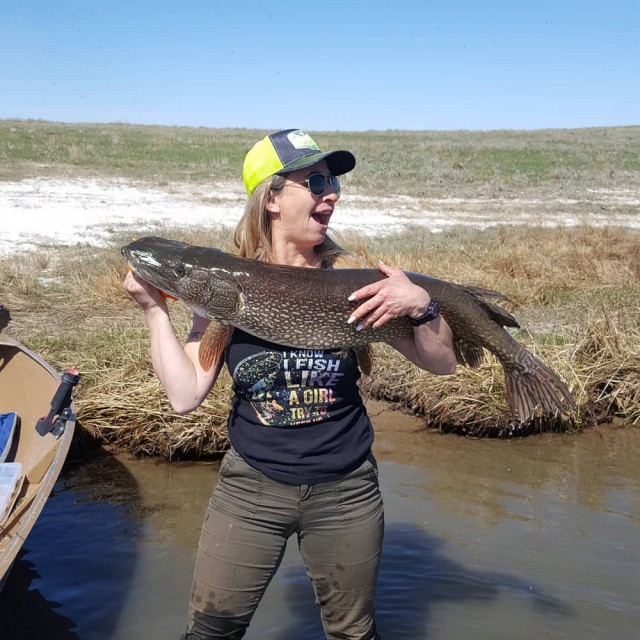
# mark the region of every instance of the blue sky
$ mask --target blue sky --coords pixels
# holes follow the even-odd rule
[[[508,2],[442,0],[348,1],[235,1],[59,0],[4,0],[0,17],[0,118],[40,119],[67,122],[118,122],[215,127],[242,127],[272,129],[299,127],[313,131],[385,129],[443,130],[536,129],[640,124],[640,1],[512,0]]]

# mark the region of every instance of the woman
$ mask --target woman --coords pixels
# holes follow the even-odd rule
[[[225,360],[233,379],[233,398],[228,424],[231,447],[221,463],[219,479],[205,515],[193,582],[186,639],[242,638],[260,601],[283,556],[287,538],[296,533],[301,555],[315,590],[327,639],[369,640],[378,638],[374,618],[374,599],[383,534],[383,507],[377,480],[377,467],[371,452],[373,430],[356,385],[360,375],[356,352],[301,350],[269,343],[234,328],[223,356],[207,372],[200,367],[197,353],[208,320],[194,316],[192,331],[183,347],[177,339],[161,293],[129,272],[124,287],[145,311],[150,333],[153,366],[176,412],[187,413],[200,405],[213,386]],[[322,152],[310,136],[299,130],[285,130],[265,137],[251,149],[244,160],[243,179],[250,199],[233,237],[241,255],[278,264],[318,269],[331,267],[345,252],[326,235],[340,192],[339,176],[354,168],[355,158],[349,151]],[[449,374],[456,368],[451,332],[426,291],[412,283],[402,271],[380,263],[379,268],[386,278],[352,293],[351,299],[361,302],[346,321],[359,327],[380,326],[394,317],[409,316],[415,327],[412,337],[391,345],[418,366],[436,374]]]

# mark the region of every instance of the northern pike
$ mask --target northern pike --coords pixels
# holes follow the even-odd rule
[[[413,336],[413,327],[406,317],[396,318],[376,329],[369,327],[359,330],[346,320],[361,302],[350,302],[347,297],[357,289],[387,277],[375,269],[314,269],[273,264],[232,255],[218,249],[198,246],[156,237],[144,237],[122,247],[122,253],[135,273],[144,280],[189,306],[195,313],[218,322],[209,326],[236,327],[267,341],[302,349],[345,349],[362,347],[375,342],[388,342]],[[405,272],[411,281],[427,290],[431,298],[439,302],[441,314],[453,331],[453,343],[458,363],[473,367],[480,366],[486,349],[494,354],[503,366],[506,378],[508,406],[513,419],[521,423],[532,419],[537,407],[545,415],[564,413],[576,407],[567,387],[555,373],[512,337],[504,327],[520,327],[511,313],[484,298],[507,299],[498,292],[453,283],[417,273]],[[201,343],[200,360],[206,370],[210,367],[212,342],[220,342],[222,335],[214,328],[209,336],[205,333]]]

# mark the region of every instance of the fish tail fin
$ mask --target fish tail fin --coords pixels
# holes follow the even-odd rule
[[[201,340],[198,352],[198,356],[200,364],[204,371],[209,371],[214,363],[218,362],[225,350],[232,328],[214,320],[212,320],[207,327]]]
[[[517,368],[505,368],[508,404],[512,417],[523,423],[533,418],[537,407],[546,415],[565,414],[575,410],[575,402],[569,390],[563,381],[547,366],[527,351],[526,357]]]

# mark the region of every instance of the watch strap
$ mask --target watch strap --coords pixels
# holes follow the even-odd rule
[[[435,319],[440,315],[440,310],[437,301],[431,300],[427,308],[425,313],[421,316],[417,318],[409,317],[409,320],[413,326],[420,326],[429,322]]]

